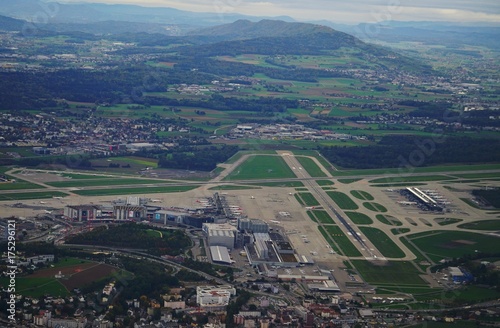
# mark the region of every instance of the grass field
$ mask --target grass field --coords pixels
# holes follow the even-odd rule
[[[335,224],[335,223],[331,217],[326,211],[320,210],[313,210],[307,212],[310,213],[314,216],[316,220],[315,221],[320,223],[323,224]]]
[[[353,222],[354,223],[358,225],[362,225],[373,224],[373,220],[368,216],[362,213],[354,212],[348,212],[346,211],[345,213]]]
[[[341,209],[346,210],[355,210],[359,208],[357,204],[347,195],[344,193],[336,191],[327,191],[327,193],[330,197]]]
[[[316,206],[321,205],[311,193],[302,192],[297,194],[302,200],[304,205],[307,206]]]
[[[495,231],[500,230],[500,219],[496,220],[487,220],[472,222],[462,224],[457,227],[459,227],[464,229],[477,230]]]
[[[309,174],[312,177],[326,177],[327,175],[320,168],[312,159],[308,157],[296,156],[296,158],[302,166]]]
[[[435,218],[434,221],[439,225],[443,226],[452,224],[457,223],[463,221],[463,219],[449,218]],[[500,227],[499,228],[500,230]]]
[[[362,180],[360,179],[355,179],[357,178],[349,179],[345,178],[347,179],[338,179],[338,181],[344,184],[349,184]]]
[[[298,181],[285,181],[281,182],[269,182],[253,183],[249,185],[253,185],[267,187],[291,187],[293,188],[298,187],[302,187],[304,186],[302,182]]]
[[[351,262],[356,268],[359,273],[368,283],[376,285],[379,284],[402,286],[406,285],[418,287],[420,285],[427,286],[427,283],[421,278],[420,278],[418,270],[410,262],[404,261],[390,261],[385,265],[377,265],[372,262],[360,260],[352,260]]]
[[[366,200],[370,201],[374,200],[374,197],[370,194],[367,192],[359,190],[354,190],[350,191],[351,195],[358,199],[362,200]]]
[[[253,186],[234,185],[218,185],[220,186],[210,187],[209,190],[242,190],[257,189],[261,189],[261,188]]]
[[[391,232],[395,235],[406,233],[411,231],[411,229],[407,228],[395,228],[391,229]]]
[[[90,179],[70,181],[66,181],[48,182],[47,184],[51,186],[60,188],[79,187],[109,186],[126,185],[149,184],[158,184],[171,183],[171,182],[163,180],[142,179],[126,178],[118,178],[114,179]]]
[[[22,180],[8,175],[6,175],[7,178],[15,180],[15,182],[0,182],[0,191],[14,190],[31,189],[44,189],[44,187],[40,185]]]
[[[83,196],[96,196],[119,195],[125,195],[136,194],[141,195],[145,194],[162,193],[166,193],[183,192],[195,189],[199,187],[199,185],[189,185],[185,186],[171,186],[165,187],[133,188],[105,189],[99,189],[81,190],[73,191],[73,193]]]
[[[366,208],[370,210],[375,212],[379,212],[383,213],[387,212],[387,210],[383,205],[373,202],[364,202],[363,205]]]
[[[297,178],[293,172],[281,157],[277,156],[261,155],[250,156],[250,157],[225,178],[225,180],[241,180],[264,179],[278,179]]]
[[[382,231],[376,228],[362,226],[358,227],[382,254],[384,256],[390,258],[401,258],[405,257],[405,253],[395,244],[393,240]]]
[[[67,194],[62,192],[54,191],[46,191],[44,192],[35,192],[13,193],[8,193],[0,194],[0,201],[19,200],[42,199],[44,199],[56,197],[65,197],[69,195]]]
[[[316,180],[316,183],[320,186],[333,186],[334,184],[334,182],[330,180]]]
[[[376,216],[377,220],[378,220],[383,223],[388,225],[401,226],[402,224],[402,222],[396,218],[392,216],[387,215],[377,214]]]
[[[435,263],[446,258],[461,257],[467,254],[472,254],[477,251],[489,253],[492,249],[497,249],[500,240],[498,237],[471,232],[457,231],[433,231],[429,233],[425,233],[413,234],[408,237],[417,247],[428,255]]]
[[[331,225],[329,226],[320,226],[319,229],[322,234],[329,243],[334,250],[338,251],[336,245],[330,241],[333,240],[339,245],[340,249],[341,247],[340,251],[343,255],[351,257],[357,257],[362,255],[359,251],[354,245],[350,239],[343,233],[340,227]]]
[[[318,222],[315,215],[314,215],[312,211],[308,211],[306,212],[308,216],[313,222],[318,223]]]
[[[46,278],[39,277],[39,278],[22,277],[18,277],[16,280],[16,294],[27,296],[35,298],[39,298],[46,294],[52,295],[56,297],[59,296],[64,297],[70,295],[68,291],[57,279],[48,277]],[[0,278],[0,285],[4,286],[8,285],[8,278]]]
[[[430,175],[428,176],[415,176],[395,177],[391,177],[374,179],[369,181],[371,183],[394,183],[415,182],[441,181],[457,179],[455,177],[451,177],[442,175]]]
[[[342,170],[331,172],[336,176],[355,176],[378,175],[387,175],[391,174],[398,175],[405,174],[411,177],[411,174],[418,173],[426,174],[427,173],[444,173],[448,174],[454,172],[478,171],[487,170],[500,170],[500,164],[480,164],[478,165],[447,165],[424,167],[416,167],[411,169],[413,170],[406,172],[401,172],[399,168],[383,169],[375,169],[353,170]],[[445,178],[449,180],[453,178]]]

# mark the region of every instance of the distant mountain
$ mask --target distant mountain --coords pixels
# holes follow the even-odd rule
[[[221,38],[228,40],[250,39],[264,37],[290,37],[302,35],[306,35],[316,33],[329,33],[334,31],[330,28],[325,26],[306,23],[292,23],[279,20],[271,20],[267,19],[256,22],[253,22],[249,20],[238,20],[232,23],[192,31],[187,34],[189,35],[208,36]]]
[[[190,32],[189,37],[198,37],[202,36],[220,41],[214,43],[182,47],[178,48],[179,52],[185,55],[203,57],[227,55],[235,56],[242,54],[259,54],[271,56],[282,55],[335,55],[334,51],[344,48],[354,56],[385,69],[406,69],[426,73],[431,73],[429,67],[414,60],[395,53],[385,48],[366,43],[351,35],[320,25],[304,23],[292,23],[280,21],[266,20],[255,22],[240,20],[233,23]]]
[[[26,23],[26,21],[15,19],[9,17],[3,16],[0,15],[0,30],[7,31],[20,31]]]
[[[500,49],[500,24],[475,23],[473,24],[462,24],[450,22],[406,22],[392,21],[376,23],[366,23],[355,25],[347,25],[337,24],[326,21],[321,21],[322,24],[353,35],[363,40],[380,40],[388,42],[408,41],[419,42],[430,44],[437,44],[454,47],[463,44],[479,46],[483,46],[494,49]]]
[[[119,21],[154,24],[169,25],[189,25],[197,27],[220,25],[226,22],[232,22],[239,19],[259,20],[267,17],[255,17],[238,14],[228,13],[201,13],[178,10],[178,9],[162,7],[145,7],[134,5],[117,5],[95,3],[75,4],[65,4],[54,2],[47,2],[39,0],[0,0],[0,15],[3,15],[30,21],[43,16],[49,18],[48,23],[60,23],[83,24],[107,21]],[[279,18],[283,20],[294,21],[290,17],[283,16]]]

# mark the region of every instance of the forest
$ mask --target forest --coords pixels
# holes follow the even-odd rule
[[[150,253],[154,255],[177,255],[181,254],[185,248],[191,245],[190,239],[180,230],[161,230],[162,236],[152,238],[150,228],[146,226],[133,223],[119,225],[106,227],[106,226],[97,227],[90,232],[77,235],[69,239],[68,243],[87,245],[97,245],[113,247],[121,247],[142,249],[146,249]]]
[[[355,147],[338,146],[332,147],[319,147],[320,153],[331,162],[343,168],[368,169],[377,168],[415,167],[436,165],[452,163],[487,163],[500,161],[500,152],[491,152],[491,149],[500,149],[500,140],[495,139],[456,137],[446,137],[442,136],[438,139],[415,136],[387,135],[382,138],[378,144],[369,146]]]

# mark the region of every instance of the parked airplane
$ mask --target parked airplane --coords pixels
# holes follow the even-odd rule
[[[155,203],[162,202],[161,200],[157,199],[152,199],[151,202]]]
[[[57,196],[53,196],[54,199],[61,199],[64,197]]]
[[[45,213],[50,214],[52,214],[53,211],[45,210]]]
[[[270,222],[278,224],[282,223],[281,222],[276,220],[270,220]]]
[[[312,210],[316,208],[313,206],[309,206],[311,207],[304,207],[308,210]]]
[[[46,204],[46,202],[42,201],[40,201],[40,204]]]

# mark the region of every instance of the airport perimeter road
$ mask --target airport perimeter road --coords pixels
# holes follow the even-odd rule
[[[356,226],[333,202],[326,192],[319,186],[315,180],[311,180],[308,172],[303,168],[294,155],[285,151],[280,152],[285,161],[290,167],[298,178],[302,180],[304,184],[315,197],[323,208],[338,224],[346,236],[351,236],[354,241],[354,244],[366,259],[378,259],[383,260],[384,258],[380,252],[376,248],[359,230]]]

